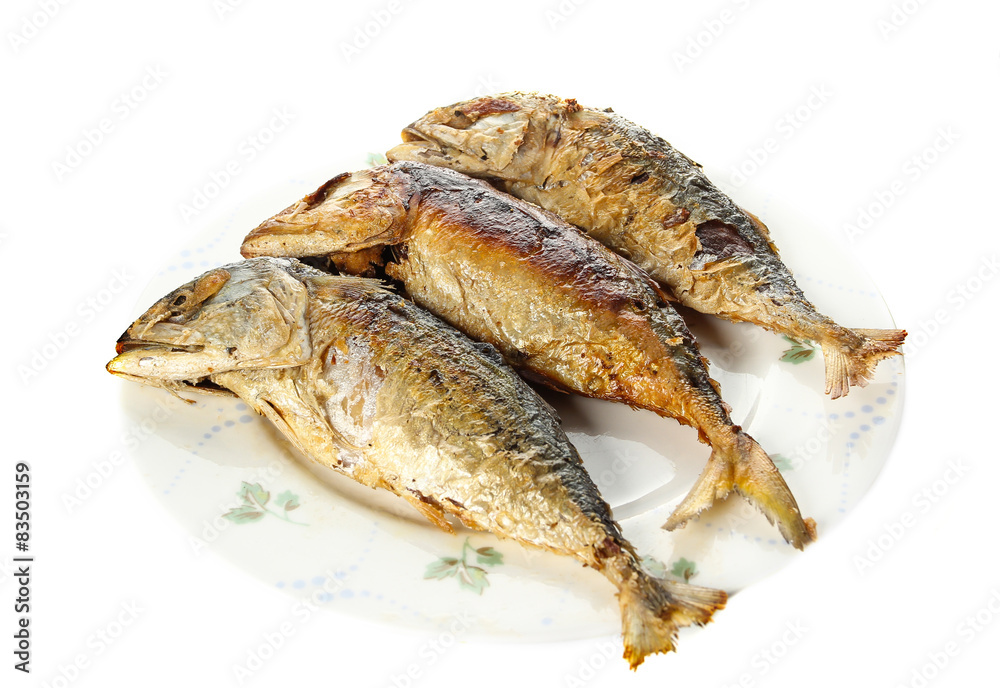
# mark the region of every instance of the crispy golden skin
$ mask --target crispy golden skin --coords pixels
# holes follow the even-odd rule
[[[687,307],[733,320],[751,322],[798,340],[811,340],[820,343],[826,362],[826,392],[835,398],[847,394],[851,385],[866,385],[879,360],[897,354],[906,332],[899,330],[851,330],[820,314],[803,294],[782,262],[765,226],[723,194],[703,174],[700,166],[648,131],[609,111],[581,107],[575,100],[537,94],[509,93],[466,101],[432,111],[403,130],[404,143],[387,152],[388,159],[426,162],[488,179],[499,188],[557,214],[637,264],[667,288]]]
[[[683,319],[660,296],[653,282],[634,266],[556,216],[451,170],[415,163],[400,163],[336,178],[298,204],[268,220],[245,238],[243,255],[341,256],[355,247],[366,251],[375,237],[395,247],[396,258],[385,267],[389,275],[403,282],[412,299],[474,338],[495,345],[506,359],[525,373],[556,388],[644,408],[694,426],[713,449],[709,463],[695,487],[667,521],[666,528],[676,528],[733,490],[739,491],[776,523],[787,540],[799,548],[814,538],[812,522],[805,522],[780,473],[757,443],[732,422]]]
[[[619,590],[626,658],[634,669],[648,654],[673,650],[677,627],[704,623],[726,602],[724,592],[654,578],[644,571],[551,410],[502,360],[490,346],[477,344],[372,280],[327,275],[290,260],[256,259],[214,270],[162,298],[123,334],[108,370],[125,378],[172,389],[202,389],[236,394],[268,418],[307,456],[370,487],[386,489],[405,499],[436,525],[452,533],[451,515],[467,526],[574,558],[604,574]]]

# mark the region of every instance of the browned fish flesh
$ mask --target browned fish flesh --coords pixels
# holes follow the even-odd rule
[[[664,525],[676,528],[735,489],[761,510],[798,549],[814,538],[814,523],[804,520],[787,485],[764,450],[731,419],[686,324],[663,299],[652,281],[639,269],[556,216],[456,172],[419,163],[406,162],[338,176],[296,204],[267,221],[247,236],[241,249],[245,256],[332,256],[339,267],[358,270],[365,261],[344,260],[345,252],[378,261],[374,246],[390,246],[386,273],[402,282],[413,300],[475,339],[495,345],[507,360],[528,376],[562,390],[629,404],[693,425],[714,451],[697,483]]]
[[[626,659],[634,670],[651,653],[672,651],[677,627],[706,623],[727,600],[724,592],[656,578],[643,569],[632,545],[625,539],[553,412],[503,361],[492,347],[474,342],[373,280],[324,274],[292,260],[260,258],[212,270],[166,295],[131,325],[118,342],[116,355],[107,370],[124,378],[177,391],[191,389],[236,395],[269,419],[304,455],[365,485],[388,490],[408,501],[435,525],[452,533],[451,515],[466,526],[576,559],[604,574],[618,590]]]
[[[582,107],[574,100],[529,93],[509,93],[470,100],[433,110],[403,130],[403,143],[387,152],[390,161],[409,160],[438,165],[492,181],[500,189],[554,212],[646,270],[687,307],[732,320],[751,322],[799,341],[811,340],[821,345],[826,365],[826,392],[835,398],[848,394],[850,385],[866,386],[878,362],[897,353],[906,333],[902,330],[848,329],[817,311],[798,287],[789,269],[783,264],[765,226],[715,187],[698,165],[662,139],[613,112]]]

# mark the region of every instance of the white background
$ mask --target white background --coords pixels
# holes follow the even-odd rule
[[[988,685],[994,672],[1000,617],[971,636],[959,626],[1000,593],[994,504],[1000,476],[995,438],[997,274],[984,260],[997,259],[998,4],[885,0],[806,3],[789,1],[454,3],[365,0],[353,3],[183,1],[157,4],[104,0],[62,4],[8,0],[3,7],[0,248],[4,261],[3,411],[5,448],[0,476],[0,555],[13,555],[13,465],[30,460],[33,484],[32,674],[12,670],[15,585],[6,573],[0,591],[0,685],[50,685],[82,653],[89,661],[74,686],[236,685],[232,667],[288,614],[290,599],[215,556],[193,557],[184,533],[158,505],[128,460],[79,509],[67,509],[62,497],[117,445],[123,426],[119,382],[103,370],[144,286],[171,253],[241,202],[305,169],[392,146],[402,126],[433,107],[494,90],[542,90],[614,110],[648,127],[712,170],[731,170],[771,137],[778,143],[751,179],[846,244],[874,277],[899,324],[911,332],[904,419],[898,442],[876,486],[850,517],[786,569],[734,597],[706,631],[682,634],[679,653],[651,658],[633,675],[620,659],[603,660],[601,639],[529,645],[464,641],[435,662],[415,685],[571,685],[582,676],[591,686],[759,686],[922,685],[913,672],[934,673],[927,686]],[[412,656],[428,638],[328,612],[296,633],[246,685],[390,686],[401,657]],[[871,568],[859,573],[855,559],[914,506],[914,497],[944,477],[949,462],[961,463],[963,474]],[[180,208],[234,157],[246,163],[203,212],[185,219]],[[276,107],[294,118],[252,162],[239,157],[239,145],[269,122]],[[143,611],[114,644],[99,654],[87,641],[132,602]],[[80,328],[38,374],[26,378],[17,369],[72,323]],[[95,317],[83,318],[80,304],[112,284],[117,270],[128,283]],[[848,245],[844,229],[866,206],[888,205],[863,235]],[[760,654],[781,640],[789,622],[806,630],[771,664]],[[923,668],[951,642],[958,651],[938,673]],[[86,134],[106,117],[109,133],[88,150]],[[778,122],[798,110],[807,120],[790,135]],[[137,88],[143,100],[130,110],[119,98]],[[933,158],[917,175],[913,156]]]

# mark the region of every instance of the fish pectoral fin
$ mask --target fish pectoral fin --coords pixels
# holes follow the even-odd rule
[[[444,510],[440,504],[432,498],[426,496],[415,490],[407,489],[400,495],[407,501],[419,512],[433,524],[439,528],[450,534],[454,534],[454,528],[450,522],[446,519]]]

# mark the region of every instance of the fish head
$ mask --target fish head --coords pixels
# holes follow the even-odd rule
[[[213,269],[167,294],[140,316],[118,340],[115,358],[108,363],[107,370],[117,376],[171,389],[203,385],[209,376],[227,371],[302,365],[310,358],[311,348],[306,316],[308,295],[306,286],[290,272],[292,261],[262,258]]]
[[[489,176],[508,181],[539,181],[534,178],[543,174],[552,146],[545,143],[558,139],[558,133],[567,116],[580,109],[576,102],[546,95],[522,93],[508,93],[476,98],[431,111],[405,128],[402,133],[403,143],[389,150],[386,157],[392,162],[404,160],[427,163],[450,168],[474,176]]]
[[[241,254],[248,258],[263,256],[288,257],[327,256],[337,254],[350,254],[400,242],[405,224],[409,191],[390,165],[384,165],[358,172],[341,174],[331,179],[314,192],[264,222],[246,236],[241,247]]]

